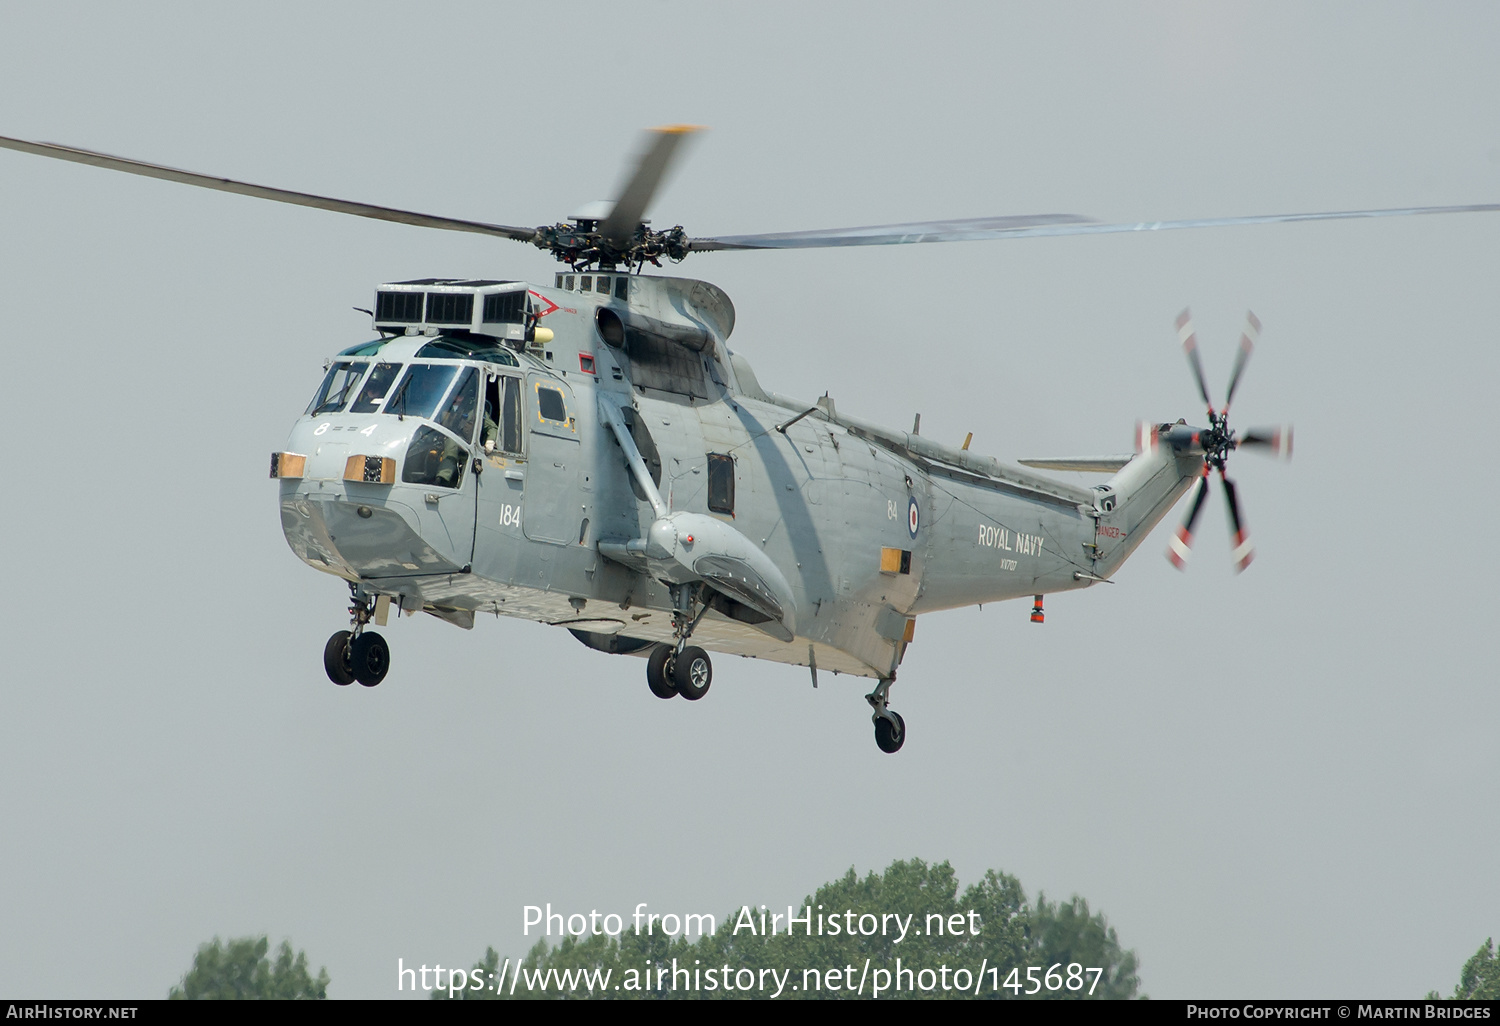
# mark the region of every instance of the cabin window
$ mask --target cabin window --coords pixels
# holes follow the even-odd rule
[[[369,413],[375,411],[386,394],[400,370],[402,365],[398,363],[378,363],[350,408],[351,413]]]
[[[565,424],[567,420],[566,408],[562,393],[555,388],[539,386],[537,387],[538,413],[541,419]]]
[[[368,363],[341,361],[330,368],[314,398],[307,409],[306,413],[312,415],[340,410],[348,400],[350,394],[368,367]]]
[[[721,454],[708,454],[708,507],[711,512],[734,515],[734,461],[732,456]]]

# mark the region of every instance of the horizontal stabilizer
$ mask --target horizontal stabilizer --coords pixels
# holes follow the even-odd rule
[[[1130,456],[1106,456],[1104,457],[1088,457],[1037,459],[1024,459],[1017,461],[1025,466],[1043,470],[1115,473],[1122,469],[1130,460]]]

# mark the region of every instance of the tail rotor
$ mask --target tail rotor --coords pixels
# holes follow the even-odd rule
[[[1178,429],[1171,434],[1191,439],[1192,444],[1203,449],[1203,474],[1194,485],[1186,517],[1169,542],[1167,557],[1178,569],[1184,569],[1191,547],[1194,529],[1206,500],[1210,471],[1217,471],[1225,497],[1233,548],[1231,553],[1236,572],[1244,571],[1253,560],[1254,552],[1243,517],[1235,484],[1225,473],[1229,453],[1242,446],[1256,448],[1283,459],[1289,459],[1292,451],[1292,429],[1290,425],[1249,430],[1240,438],[1228,425],[1229,409],[1261,331],[1261,322],[1249,312],[1231,373],[1225,404],[1221,411],[1215,410],[1203,368],[1190,311],[1184,310],[1176,320],[1177,330],[1207,410],[1209,426],[1206,430]],[[1141,434],[1138,427],[1138,451]]]

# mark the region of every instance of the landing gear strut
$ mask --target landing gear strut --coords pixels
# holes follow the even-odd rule
[[[687,641],[707,610],[706,602],[694,613],[698,595],[698,585],[674,585],[669,587],[673,604],[673,624],[675,644],[658,644],[648,658],[647,673],[648,688],[658,697],[665,699],[679,695],[691,701],[701,699],[707,692],[712,682],[712,665],[708,653],[700,647],[687,645]]]
[[[900,715],[889,708],[889,691],[895,680],[893,676],[881,680],[872,692],[865,697],[874,711],[872,717],[876,743],[882,752],[893,754],[901,749],[906,738],[905,722]]]
[[[376,632],[364,630],[374,616],[376,597],[351,584],[351,629],[335,632],[325,645],[324,656],[325,672],[331,681],[342,686],[358,681],[363,686],[374,687],[384,679],[390,667],[389,648],[383,637]]]

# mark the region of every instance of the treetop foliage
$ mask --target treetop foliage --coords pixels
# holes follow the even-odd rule
[[[226,944],[216,937],[198,949],[191,967],[180,983],[169,991],[169,999],[224,999],[235,1000],[258,999],[326,999],[329,977],[326,968],[321,968],[316,979],[309,974],[306,953],[298,951],[294,956],[290,943],[283,941],[276,953],[274,961],[268,957],[269,946],[267,936],[230,939]]]
[[[1500,1000],[1500,959],[1497,955],[1492,938],[1488,938],[1465,964],[1460,974],[1460,980],[1452,996],[1456,1000]],[[1428,998],[1437,998],[1436,992],[1431,992]]]

